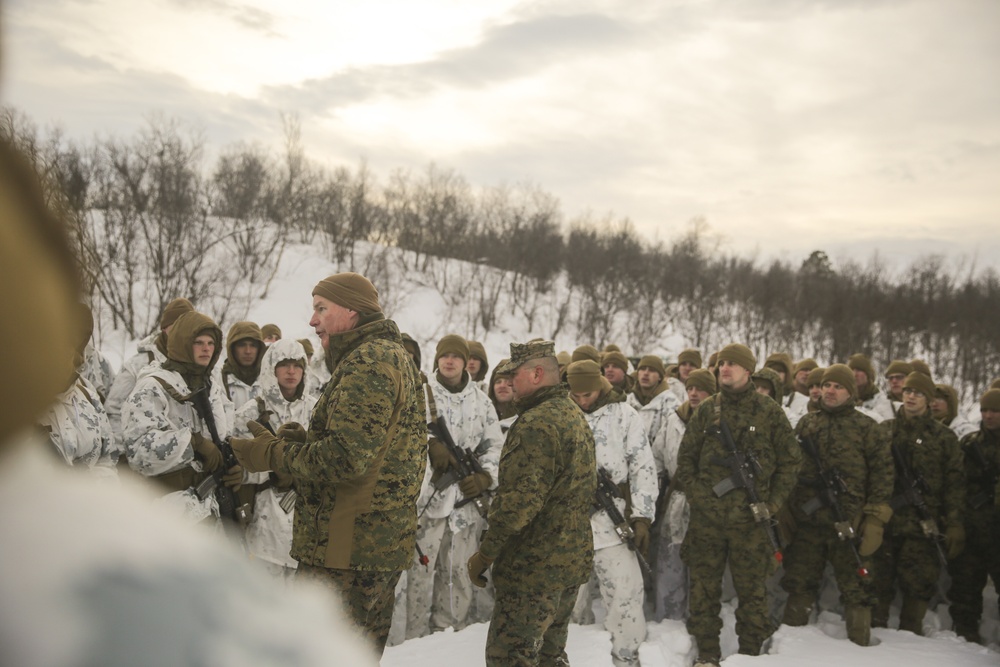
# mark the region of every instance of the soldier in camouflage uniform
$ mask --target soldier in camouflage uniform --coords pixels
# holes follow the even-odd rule
[[[858,394],[858,409],[880,422],[893,418],[895,412],[889,398],[876,386],[875,381],[876,374],[872,363],[866,355],[858,353],[850,356],[847,364],[855,373],[856,383]]]
[[[80,343],[75,359],[78,370],[65,390],[57,396],[52,404],[38,420],[37,425],[53,446],[60,457],[71,467],[86,469],[98,478],[107,479],[117,479],[116,467],[120,452],[105,410],[94,387],[78,373],[84,359],[85,350],[90,340],[93,327],[93,317],[89,308],[81,305],[79,319],[83,321]]]
[[[218,435],[223,439],[230,434],[233,423],[233,407],[218,386],[210,382],[211,373],[220,353],[221,331],[211,319],[199,312],[184,312],[174,324],[167,338],[167,359],[162,363],[154,362],[141,371],[134,390],[125,402],[122,411],[123,439],[130,468],[160,483],[164,491],[181,494],[172,498],[182,504],[185,514],[193,518],[206,518],[213,509],[211,495],[199,503],[190,489],[223,464],[222,456],[213,440],[209,427],[194,407],[191,397],[195,391],[207,391]],[[234,466],[225,479],[234,488],[241,486],[243,473]]]
[[[958,413],[958,393],[954,387],[944,384],[935,384],[935,395],[931,402],[930,407],[933,417],[952,430],[960,440],[977,430],[974,424]]]
[[[883,422],[880,427],[885,437],[890,439],[895,464],[894,513],[888,525],[890,536],[875,556],[876,585],[878,600],[872,623],[874,627],[886,627],[897,583],[903,594],[899,628],[922,635],[922,622],[930,600],[935,594],[941,567],[938,549],[946,550],[950,558],[957,556],[964,548],[965,534],[961,513],[965,505],[964,475],[961,452],[956,435],[933,417],[928,406],[935,390],[932,380],[919,372],[911,372],[904,381],[903,404],[895,419]],[[923,481],[922,497],[930,516],[927,523],[919,510],[903,495],[908,489],[903,464]]]
[[[194,308],[190,301],[184,298],[177,298],[170,301],[161,315],[159,330],[143,339],[137,345],[137,354],[125,361],[121,369],[115,378],[106,400],[105,405],[112,428],[117,438],[121,440],[121,413],[122,405],[134,388],[140,371],[154,361],[162,362],[166,360],[167,337],[170,329],[178,317],[185,312],[192,312]]]
[[[989,576],[995,584],[1000,581],[1000,509],[997,505],[997,484],[1000,477],[1000,389],[990,389],[981,396],[980,404],[982,420],[979,431],[966,436],[961,442],[966,480],[967,497],[964,518],[967,543],[964,551],[948,563],[952,581],[949,597],[951,601],[950,612],[956,633],[969,641],[981,643],[979,627],[983,609],[983,591]]]
[[[624,397],[611,391],[611,385],[594,362],[585,360],[570,364],[567,370],[571,398],[583,411],[594,435],[597,465],[624,493],[614,500],[621,514],[627,518],[634,531],[634,549],[647,557],[657,489],[657,482],[653,459],[643,423],[638,413],[624,401]],[[611,634],[613,664],[618,667],[639,665],[638,648],[647,636],[643,611],[643,578],[635,552],[619,538],[608,515],[595,501],[596,508],[591,516],[594,550],[594,572],[606,612],[604,626]],[[586,617],[591,613],[591,586],[585,585],[580,588],[573,614],[574,621]]]
[[[812,441],[826,475],[838,473],[844,487],[836,489],[840,515],[852,526],[860,524],[861,542],[857,545],[847,526],[838,526],[834,509],[819,503],[819,493],[823,487],[817,463],[811,455],[805,455],[797,484],[789,498],[788,505],[796,525],[794,536],[785,551],[782,586],[789,594],[782,623],[793,626],[806,626],[818,595],[826,562],[831,562],[845,607],[845,620],[849,640],[865,647],[870,641],[871,612],[875,599],[871,578],[860,573],[852,547],[857,548],[865,568],[871,569],[870,555],[881,545],[885,523],[891,515],[889,504],[893,486],[893,466],[891,454],[874,420],[855,409],[856,389],[853,371],[843,364],[835,364],[824,371],[820,410],[803,417],[796,428],[798,437]]]
[[[424,402],[415,367],[405,349],[396,324],[383,316],[374,285],[358,273],[339,273],[322,280],[313,290],[313,326],[332,362],[332,375],[312,413],[306,443],[289,442],[275,437],[254,422],[249,425],[256,438],[231,441],[236,456],[251,473],[270,470],[291,475],[298,493],[293,531],[292,556],[299,561],[298,576],[312,579],[340,592],[350,618],[367,635],[380,655],[384,647],[390,626],[396,581],[413,560],[416,528],[416,502],[424,472],[427,452]]]
[[[894,413],[898,411],[903,402],[903,390],[906,379],[915,370],[911,364],[905,361],[899,360],[892,360],[884,373],[887,383],[887,389],[886,394],[891,403]],[[930,378],[929,374],[925,375]]]
[[[486,645],[487,666],[569,665],[565,650],[570,615],[580,585],[588,582],[593,566],[593,544],[589,514],[597,485],[594,437],[581,411],[570,399],[560,381],[554,345],[551,341],[533,341],[523,344],[512,343],[510,359],[499,371],[511,375],[519,417],[512,425],[501,453],[499,483],[488,518],[489,526],[478,551],[468,561],[469,576],[476,585],[485,586],[484,574],[492,563],[496,598]]]
[[[772,632],[765,581],[777,566],[763,523],[782,506],[795,483],[802,454],[780,405],[756,392],[750,378],[757,361],[748,347],[732,343],[719,352],[720,394],[702,403],[688,425],[679,451],[677,477],[685,490],[691,509],[691,518],[681,554],[691,574],[690,615],[686,626],[697,642],[700,665],[718,665],[721,656],[720,633],[722,627],[720,595],[724,570],[728,562],[739,599],[736,628],[740,654],[758,655]],[[757,481],[760,504],[752,509],[743,489],[731,489],[719,498],[712,487],[731,476],[730,468],[720,461],[732,455],[715,434],[721,420],[729,425],[738,451],[755,455],[761,466]]]
[[[257,324],[247,321],[241,321],[232,325],[226,339],[227,357],[218,375],[218,381],[223,387],[227,396],[234,403],[234,409],[238,410],[261,393],[260,373],[263,354],[267,348],[260,329]]]

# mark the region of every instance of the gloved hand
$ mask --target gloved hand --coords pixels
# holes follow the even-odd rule
[[[290,474],[276,471],[272,471],[271,474],[272,480],[275,488],[280,491],[284,491],[290,489],[294,482],[294,477]]]
[[[966,540],[966,534],[963,525],[959,523],[950,525],[946,528],[944,537],[947,548],[947,556],[949,560],[953,559],[960,555],[964,549]]]
[[[431,464],[434,470],[438,472],[444,472],[451,466],[457,467],[457,461],[449,451],[446,445],[436,438],[430,438],[428,442],[428,451]]]
[[[892,508],[886,503],[879,504],[868,504],[864,506],[862,511],[866,515],[874,517],[881,521],[883,526],[889,522],[893,514]]]
[[[476,586],[484,589],[488,582],[484,575],[486,571],[495,559],[487,557],[477,550],[469,559],[467,563],[467,567],[471,581]]]
[[[640,552],[644,557],[647,556],[650,542],[650,521],[645,518],[633,518],[631,524],[634,536],[636,550]]]
[[[283,461],[286,443],[273,435],[265,428],[254,421],[248,421],[247,426],[253,435],[254,439],[231,439],[230,443],[239,464],[249,472],[262,472],[280,468]]]
[[[861,539],[858,549],[859,556],[865,557],[869,556],[879,549],[883,542],[884,524],[875,514],[866,516],[861,525]]]
[[[465,498],[471,498],[481,494],[489,488],[492,483],[492,479],[489,473],[485,472],[474,473],[465,477],[459,481],[459,488]]]
[[[750,505],[750,509],[756,522],[760,522],[768,520],[777,513],[778,508],[771,503],[759,502]]]
[[[244,480],[244,469],[238,464],[229,468],[222,477],[223,485],[230,487],[235,491],[239,490]]]
[[[288,442],[305,443],[307,440],[307,431],[302,425],[296,422],[289,422],[280,426],[276,433],[277,437]]]
[[[221,453],[217,446],[212,441],[205,438],[198,432],[192,432],[191,441],[192,446],[196,454],[202,462],[206,472],[213,473],[223,464],[223,458]]]

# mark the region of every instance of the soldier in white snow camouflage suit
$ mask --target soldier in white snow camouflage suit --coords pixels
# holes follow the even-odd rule
[[[447,335],[438,342],[435,357],[435,372],[424,386],[430,388],[427,404],[429,421],[441,415],[457,447],[471,450],[478,458],[485,475],[471,475],[457,483],[435,492],[430,480],[456,464],[439,441],[433,438],[428,443],[429,464],[417,508],[421,513],[416,540],[418,547],[428,560],[427,566],[417,562],[407,571],[407,607],[406,638],[416,638],[447,627],[461,629],[472,621],[469,616],[474,596],[473,586],[465,571],[466,560],[478,549],[480,535],[487,525],[473,503],[456,506],[462,499],[495,487],[503,438],[496,413],[489,399],[471,379],[465,368],[469,355],[468,343],[458,335]]]
[[[601,374],[596,362],[586,360],[571,363],[567,369],[571,398],[583,411],[594,436],[597,468],[605,470],[629,499],[630,517],[623,497],[615,500],[623,516],[629,519],[635,533],[635,548],[644,554],[648,551],[651,523],[654,516],[657,488],[656,473],[643,422],[634,409],[625,403]],[[590,516],[594,545],[594,572],[607,613],[603,623],[612,638],[612,660],[615,667],[639,665],[638,648],[647,636],[643,611],[643,579],[636,555],[618,536],[605,510],[598,509]],[[591,603],[590,585],[581,586],[573,614],[574,619],[586,619]]]

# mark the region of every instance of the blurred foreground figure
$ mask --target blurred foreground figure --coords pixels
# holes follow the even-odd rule
[[[46,209],[29,167],[5,144],[0,144],[0,309],[18,316],[0,318],[0,377],[20,379],[0,385],[0,535],[0,664],[25,666],[206,664],[243,666],[265,662],[287,665],[375,665],[374,656],[343,630],[347,624],[323,595],[310,591],[290,591],[256,571],[225,542],[203,530],[184,525],[153,507],[153,495],[125,479],[121,487],[96,484],[92,477],[67,468],[49,452],[30,426],[56,396],[70,384],[78,327],[73,258],[60,225]]]

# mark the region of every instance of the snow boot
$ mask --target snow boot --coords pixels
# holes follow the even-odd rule
[[[848,639],[857,645],[866,647],[870,645],[871,633],[871,609],[867,607],[855,606],[847,606],[845,609],[845,622]]]
[[[804,626],[808,624],[814,602],[814,596],[806,593],[794,593],[789,595],[786,604],[782,620],[782,624],[795,627]]]
[[[903,604],[900,613],[900,618],[899,629],[910,631],[917,635],[922,635],[922,629],[923,619],[926,613],[928,606],[928,601],[915,599],[904,595]]]

